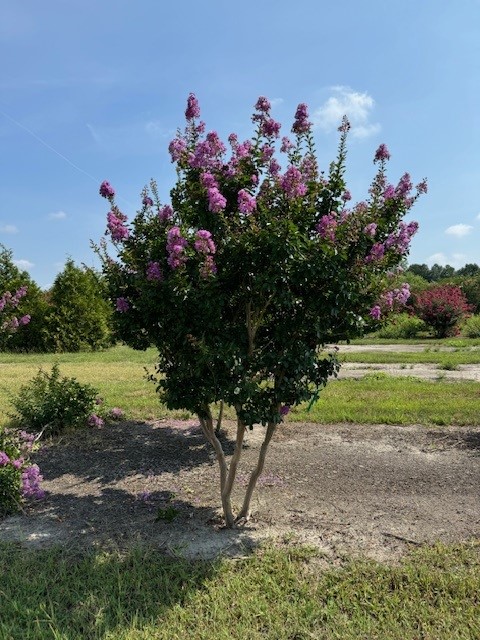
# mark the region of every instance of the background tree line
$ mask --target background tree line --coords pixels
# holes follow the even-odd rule
[[[0,291],[15,291],[22,286],[27,286],[27,293],[18,306],[18,314],[29,314],[31,318],[30,323],[14,334],[0,334],[0,351],[34,352],[54,352],[90,350],[97,350],[111,346],[115,341],[112,323],[113,313],[107,297],[102,275],[92,269],[82,266],[77,266],[72,259],[68,259],[63,269],[57,276],[51,288],[45,292],[39,287],[26,271],[19,269],[14,263],[11,251],[0,245]]]

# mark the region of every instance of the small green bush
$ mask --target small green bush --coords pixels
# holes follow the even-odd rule
[[[46,435],[55,435],[67,429],[86,425],[94,412],[98,394],[96,389],[89,385],[79,383],[75,378],[61,377],[58,364],[54,364],[51,373],[40,370],[28,384],[22,387],[18,395],[11,401],[17,413],[12,416],[17,423],[36,433],[43,431]]]
[[[377,334],[379,338],[394,339],[411,339],[417,337],[419,332],[425,330],[426,326],[424,322],[420,319],[407,313],[402,313],[393,316],[386,325],[379,330]]]
[[[462,326],[461,331],[462,336],[470,338],[480,338],[480,315],[473,315],[465,320]]]

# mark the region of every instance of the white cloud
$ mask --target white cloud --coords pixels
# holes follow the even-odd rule
[[[61,220],[66,219],[67,215],[64,211],[59,211],[57,212],[53,212],[48,215],[48,218],[51,220]]]
[[[469,234],[473,230],[473,226],[460,223],[460,224],[450,226],[445,230],[445,234],[455,236],[461,238]]]
[[[340,86],[331,87],[334,93],[323,105],[314,112],[312,117],[315,126],[319,127],[328,133],[338,128],[344,115],[348,117],[351,127],[351,133],[354,137],[362,139],[372,136],[379,132],[381,128],[380,124],[370,122],[371,114],[375,105],[373,98],[367,93],[361,93],[354,91],[348,87]]]
[[[428,257],[426,260],[427,265],[440,264],[446,264],[447,259],[446,258],[445,254],[441,253],[435,253]]]
[[[15,260],[13,261],[16,266],[20,269],[24,270],[28,270],[32,268],[34,264],[28,260],[24,259],[18,259],[20,260]]]
[[[18,229],[15,225],[7,224],[0,227],[0,232],[2,233],[13,234],[18,233]]]
[[[270,100],[271,105],[273,108],[280,105],[284,102],[284,99],[282,98],[274,98]]]

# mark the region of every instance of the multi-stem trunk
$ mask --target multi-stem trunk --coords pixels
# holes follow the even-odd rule
[[[245,495],[242,507],[236,518],[234,518],[231,501],[231,496],[242,451],[245,429],[245,425],[241,418],[237,417],[236,439],[234,452],[229,464],[228,464],[221,444],[215,432],[214,423],[210,410],[205,410],[199,418],[203,433],[214,449],[220,469],[220,487],[222,506],[226,528],[233,528],[236,524],[247,521],[250,516],[250,506],[252,495],[258,479],[262,472],[264,466],[267,449],[276,427],[276,423],[269,423],[259,454],[257,464],[251,474]]]

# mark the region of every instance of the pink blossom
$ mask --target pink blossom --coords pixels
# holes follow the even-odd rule
[[[385,189],[383,195],[384,199],[386,200],[391,199],[395,197],[395,188],[393,185],[389,184]]]
[[[389,160],[390,158],[390,154],[386,145],[385,144],[381,144],[376,151],[374,159],[374,162],[384,161],[385,160]]]
[[[26,314],[19,319],[19,324],[20,326],[24,326],[28,324],[30,322],[31,318],[32,317],[28,314]]]
[[[149,262],[147,266],[146,276],[147,280],[152,281],[163,281],[163,274],[159,262]]]
[[[275,149],[271,146],[267,144],[266,144],[261,147],[260,152],[261,152],[262,162],[267,163],[269,162],[273,155],[275,151]]]
[[[212,173],[210,172],[203,172],[201,175],[200,179],[203,186],[208,189],[213,187],[218,188],[218,184],[216,179]]]
[[[238,208],[240,212],[247,215],[252,213],[256,208],[256,201],[255,197],[248,193],[246,190],[243,189],[238,192]]]
[[[318,170],[317,162],[315,158],[312,154],[307,154],[304,158],[301,163],[300,169],[302,174],[304,178],[307,182],[314,180],[317,174]]]
[[[143,205],[148,207],[153,205],[153,200],[148,196],[144,196],[142,203]]]
[[[306,186],[303,181],[303,177],[300,171],[295,166],[290,166],[280,180],[281,187],[289,198],[291,199],[305,195],[307,191]]]
[[[200,117],[200,109],[198,101],[194,93],[190,93],[187,102],[187,107],[185,113],[186,119],[189,120]]]
[[[200,276],[203,278],[207,278],[213,276],[217,273],[217,268],[212,255],[207,255],[203,263],[200,267]]]
[[[261,131],[264,136],[278,138],[281,127],[281,124],[271,118],[267,118],[262,122],[261,127]]]
[[[87,422],[89,426],[94,427],[100,428],[104,426],[104,421],[101,417],[96,414],[91,414],[88,419]]]
[[[167,260],[168,264],[172,269],[176,269],[184,265],[187,260],[184,250],[188,243],[186,239],[184,239],[178,226],[174,226],[167,232],[167,252],[168,256]]]
[[[321,217],[319,222],[316,227],[318,233],[322,238],[335,242],[335,234],[336,228],[338,224],[335,213],[331,213]]]
[[[110,410],[109,414],[110,418],[115,419],[119,419],[123,417],[124,413],[122,409],[117,407],[114,407]]]
[[[170,142],[168,149],[171,156],[172,162],[178,162],[183,156],[186,150],[187,146],[185,141],[182,137],[178,137]]]
[[[235,151],[236,151],[236,155],[238,159],[242,158],[247,157],[250,153],[252,149],[252,144],[250,140],[247,140],[240,144],[239,144]]]
[[[351,126],[347,116],[343,116],[341,124],[338,128],[338,131],[342,133],[346,133],[350,130]]]
[[[219,169],[222,167],[223,163],[222,157],[226,150],[225,146],[220,139],[216,132],[209,132],[206,137],[206,140],[199,142],[193,152],[193,154],[189,159],[189,163],[191,167],[201,169]]]
[[[116,301],[116,308],[117,312],[121,313],[125,313],[129,311],[130,307],[130,305],[128,301],[125,297],[118,297]]]
[[[377,224],[373,222],[366,225],[363,230],[366,235],[373,237],[376,235],[377,228]]]
[[[0,451],[0,466],[4,466],[6,465],[10,462],[10,458],[9,457],[4,451]]]
[[[275,176],[273,177],[278,176],[281,170],[281,166],[275,158],[270,159],[269,170],[270,175]]]
[[[227,202],[225,197],[220,193],[219,189],[215,187],[208,188],[209,209],[211,212],[218,213],[225,209]]]
[[[395,191],[396,195],[400,197],[406,197],[413,187],[411,179],[409,173],[405,173],[400,179]]]
[[[158,217],[161,222],[165,222],[172,218],[173,216],[173,210],[171,206],[169,205],[165,205],[159,209],[158,213]]]
[[[110,211],[107,215],[107,227],[110,233],[113,240],[120,242],[124,240],[129,237],[129,232],[128,228],[124,224],[127,219],[125,215],[116,210],[117,211]]]
[[[108,199],[112,199],[115,195],[115,191],[108,181],[103,181],[100,186],[99,192],[101,196]]]
[[[283,153],[287,153],[296,146],[290,141],[288,137],[283,137],[282,140],[282,144],[280,150]]]
[[[215,254],[216,248],[214,241],[212,239],[211,233],[207,230],[202,229],[196,232],[195,238],[196,239],[194,243],[195,250],[200,253],[207,254]]]
[[[255,105],[255,110],[265,113],[268,113],[271,108],[271,105],[269,101],[266,97],[262,96],[260,97],[259,97]]]
[[[40,483],[43,479],[38,466],[34,464],[25,468],[22,474],[22,492],[24,496],[28,498],[41,499],[45,496],[45,492],[40,488]]]
[[[292,131],[297,134],[305,133],[309,131],[312,123],[308,121],[308,107],[304,102],[298,105],[295,115],[294,123],[292,127]]]
[[[379,320],[381,316],[381,309],[379,305],[374,305],[376,306],[373,306],[369,313],[370,313],[370,316],[375,320]]]
[[[377,241],[372,247],[369,254],[365,259],[366,263],[378,261],[382,259],[384,255],[385,249],[385,245]]]

